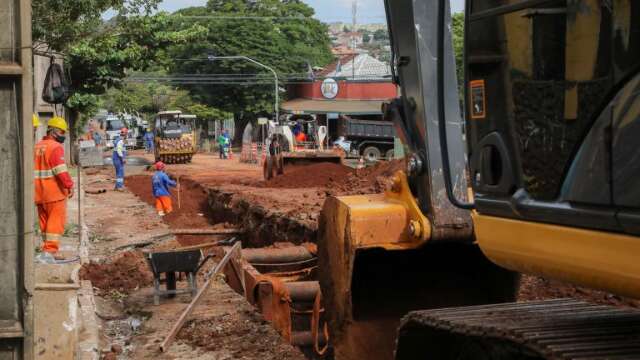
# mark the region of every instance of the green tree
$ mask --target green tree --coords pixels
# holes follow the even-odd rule
[[[464,13],[460,12],[452,14],[452,34],[453,46],[454,54],[456,62],[456,69],[458,81],[458,85],[460,94],[464,93],[463,85],[464,81]]]
[[[377,29],[373,34],[373,39],[376,41],[380,41],[389,40],[389,35],[387,30],[385,29]]]
[[[195,102],[188,91],[155,82],[150,82],[146,83],[128,83],[118,88],[110,88],[101,98],[101,103],[104,108],[111,112],[117,113],[128,112],[138,112],[149,118],[159,111],[168,110],[180,110],[186,113],[197,115],[199,119],[212,120],[225,119],[231,116],[230,114],[209,106]]]
[[[295,75],[305,77],[308,66],[323,66],[333,60],[326,25],[313,18],[314,10],[299,0],[263,0],[253,3],[242,0],[211,0],[206,7],[195,7],[181,10],[176,13],[177,18],[183,17],[176,31],[193,23],[192,16],[212,16],[208,18],[198,18],[198,23],[206,27],[208,31],[205,41],[191,42],[171,47],[167,52],[166,65],[169,73],[180,74],[219,74],[227,77],[240,75],[251,76],[259,73],[264,79],[261,84],[248,83],[240,85],[236,83],[190,86],[186,87],[198,102],[234,114],[238,135],[249,120],[273,113],[274,93],[270,73],[244,60],[190,61],[176,61],[172,59],[183,59],[206,58],[208,53],[217,56],[247,56],[275,69],[282,81]],[[263,19],[229,19],[229,17],[266,17]]]
[[[206,33],[206,29],[196,24],[183,28],[178,31],[168,31],[172,20],[170,15],[166,13],[151,14],[159,0],[78,0],[70,1],[48,0],[33,0],[33,36],[36,46],[36,51],[47,51],[52,50],[63,54],[66,68],[70,74],[72,96],[66,104],[70,110],[70,119],[78,129],[83,121],[75,121],[80,113],[90,115],[98,106],[98,95],[103,93],[110,87],[118,86],[129,71],[147,69],[165,46],[190,41]],[[107,10],[116,13],[113,19],[107,22],[102,20],[102,16]]]

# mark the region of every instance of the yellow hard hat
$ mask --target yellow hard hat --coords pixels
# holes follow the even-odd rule
[[[68,127],[66,122],[62,117],[56,116],[54,117],[48,121],[48,127],[50,127],[57,128],[66,132],[68,129]]]
[[[40,126],[40,121],[38,115],[34,113],[32,116],[32,119],[33,127],[36,128]]]

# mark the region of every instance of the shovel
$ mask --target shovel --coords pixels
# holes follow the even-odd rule
[[[178,207],[180,210],[181,206],[181,192],[180,179],[178,176],[177,180],[178,198]]]

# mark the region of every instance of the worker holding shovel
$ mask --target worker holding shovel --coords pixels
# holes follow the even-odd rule
[[[163,162],[159,161],[155,165],[156,171],[152,178],[152,184],[153,194],[156,200],[156,208],[158,215],[163,216],[172,212],[173,212],[171,194],[169,188],[177,186],[176,182],[170,179],[164,170],[166,166]]]

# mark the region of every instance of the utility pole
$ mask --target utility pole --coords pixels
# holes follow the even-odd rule
[[[356,42],[355,33],[357,30],[357,0],[353,0],[352,3],[352,16],[351,41],[352,49],[356,50]]]
[[[355,36],[357,29],[357,0],[353,0],[352,3],[352,28],[351,37],[352,49],[354,54],[352,57],[352,79],[355,79],[355,59],[356,55],[355,55],[357,47],[356,34]]]
[[[275,86],[274,91],[275,102],[274,106],[275,114],[275,119],[278,124],[279,122],[279,82],[277,74],[274,69],[251,58],[246,56],[221,56],[209,55],[206,59],[210,61],[221,60],[244,60],[253,63],[253,64],[268,70],[273,74]]]

